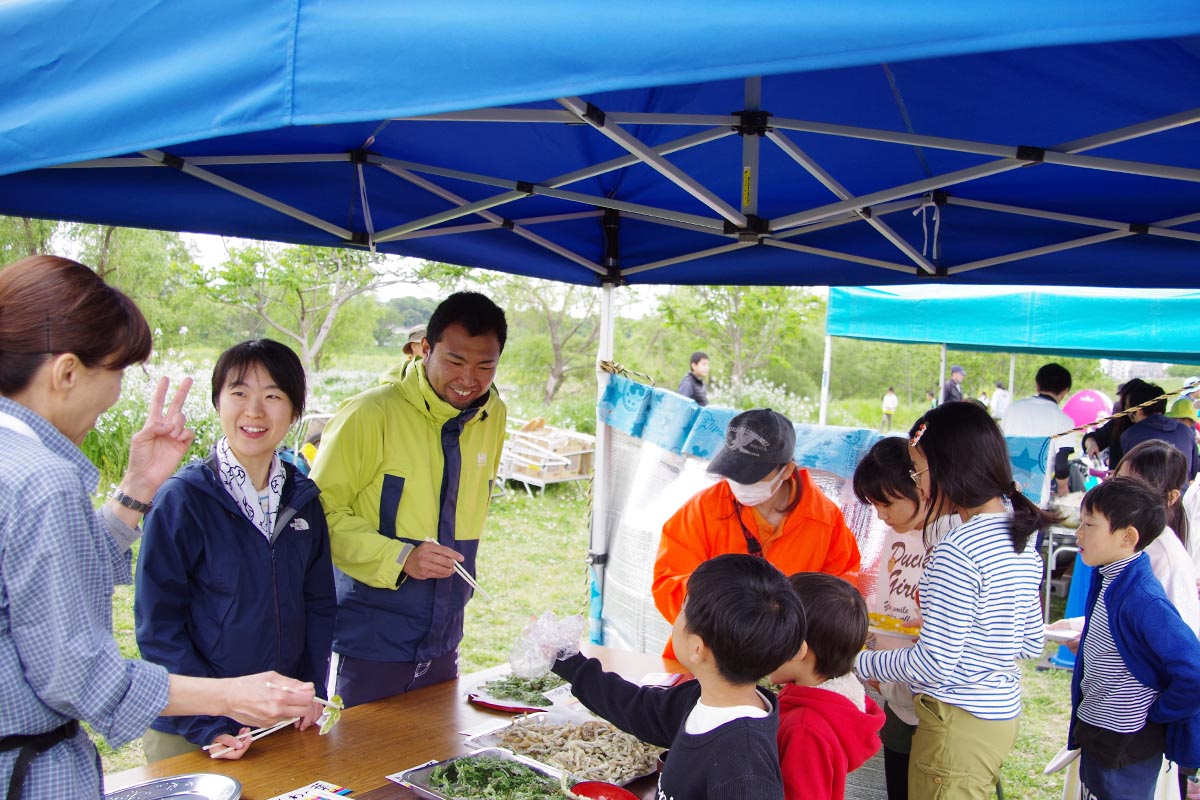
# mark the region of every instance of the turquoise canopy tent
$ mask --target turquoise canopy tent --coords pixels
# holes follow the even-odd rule
[[[1200,291],[1128,291],[1015,287],[992,289],[940,287],[935,296],[925,287],[892,287],[888,288],[834,288],[830,292],[826,332],[833,336],[912,343],[938,343],[966,350],[1043,353],[1069,356],[1200,364],[1200,355],[1197,351],[1197,326],[1200,322]]]
[[[828,304],[826,362],[822,383],[821,421],[827,408],[831,336],[919,344],[940,344],[951,348],[977,351],[1039,353],[1067,356],[1200,364],[1196,343],[1200,306],[1200,292],[1187,290],[1123,291],[1095,289],[940,287],[935,295],[926,287],[831,288]]]

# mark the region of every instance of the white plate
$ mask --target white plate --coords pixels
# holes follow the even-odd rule
[[[224,775],[201,773],[164,778],[132,786],[104,795],[103,800],[168,800],[172,798],[180,800],[238,800],[241,796],[242,787],[239,781]]]
[[[1067,629],[1052,629],[1047,626],[1044,630],[1046,640],[1059,643],[1065,643],[1077,639],[1080,635],[1079,631]]]

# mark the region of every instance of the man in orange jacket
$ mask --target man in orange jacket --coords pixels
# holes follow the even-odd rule
[[[691,497],[664,525],[656,560],[652,590],[657,609],[673,624],[684,602],[688,578],[699,564],[722,553],[748,553],[763,557],[787,575],[802,572],[822,572],[841,577],[857,586],[861,557],[853,534],[846,525],[838,507],[813,483],[807,471],[794,464],[795,430],[788,418],[769,409],[756,409],[739,414],[729,423],[723,447],[711,461],[707,471],[725,479]],[[663,656],[675,657],[669,640]]]

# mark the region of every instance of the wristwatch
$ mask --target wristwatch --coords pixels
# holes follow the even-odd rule
[[[135,499],[118,490],[114,490],[110,497],[121,505],[143,514],[148,512],[152,508],[152,503],[145,503]]]

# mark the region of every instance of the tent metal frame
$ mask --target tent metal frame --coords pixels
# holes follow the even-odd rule
[[[356,152],[245,156],[207,156],[183,158],[160,149],[142,151],[141,157],[104,158],[62,165],[55,169],[174,168],[183,174],[298,220],[353,246],[375,247],[379,243],[456,233],[504,229],[596,274],[603,283],[759,244],[913,275],[954,275],[1050,253],[1085,247],[1130,236],[1147,235],[1200,243],[1200,234],[1177,229],[1200,219],[1200,212],[1152,222],[1100,218],[976,200],[949,194],[948,189],[1005,172],[1044,164],[1200,183],[1200,169],[1085,155],[1086,151],[1200,122],[1200,107],[1045,148],[985,142],[774,117],[764,110],[761,77],[744,80],[744,109],[727,115],[608,112],[579,97],[556,98],[561,108],[489,108],[388,120],[379,129],[396,122],[500,123],[586,126],[624,150],[625,155],[541,180],[492,175],[378,155],[368,151],[379,130]],[[1100,230],[1051,244],[957,264],[945,264],[932,257],[881,219],[887,214],[922,206],[959,206],[989,213],[1024,216]],[[955,151],[996,159],[981,164],[856,196],[788,134],[792,133],[858,139],[901,146]],[[212,171],[214,167],[247,165],[354,162],[366,231],[354,232]],[[601,215],[612,211],[630,219],[713,235],[714,244],[644,264],[600,263],[531,230],[537,226]],[[760,182],[772,177],[760,174],[761,146],[769,142],[837,198],[832,202],[765,220],[757,215]],[[564,188],[590,178],[639,164],[653,170],[712,212],[710,216],[635,203]],[[736,133],[742,137],[740,177],[736,207],[666,158]],[[375,231],[370,200],[385,191],[393,178],[425,190],[448,203],[446,210]],[[896,261],[803,244],[804,235],[850,223],[865,223],[896,250]],[[504,206],[535,194],[580,205],[584,210],[516,219],[501,214]],[[653,147],[627,130],[632,126],[702,126],[703,130]],[[468,200],[438,181],[457,181],[501,190],[479,200]]]

